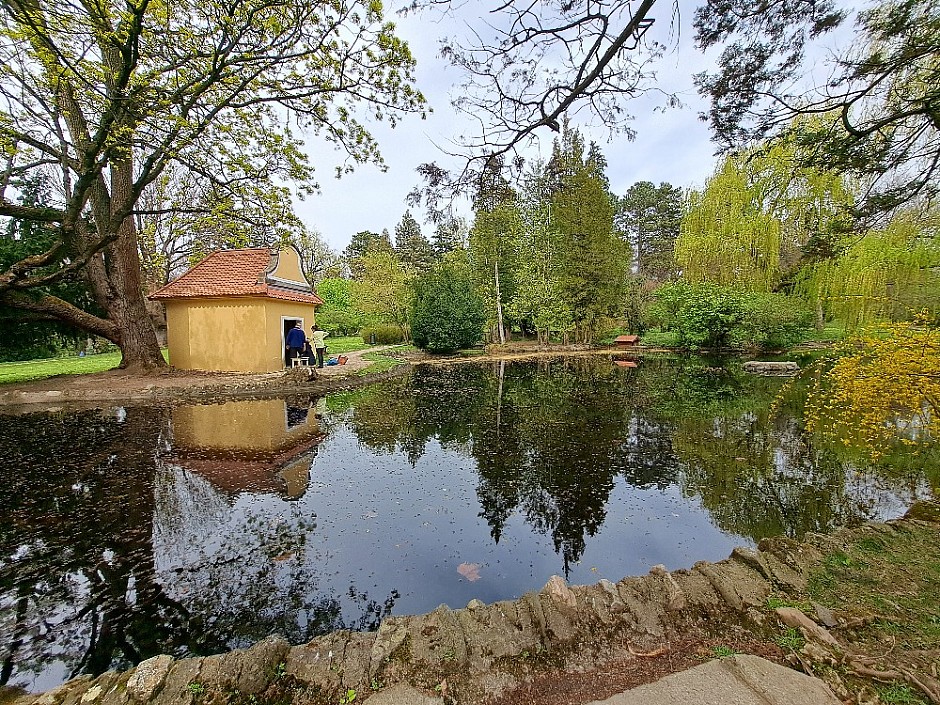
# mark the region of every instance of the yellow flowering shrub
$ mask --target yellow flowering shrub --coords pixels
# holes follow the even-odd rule
[[[930,444],[940,437],[940,330],[926,326],[925,317],[912,322],[877,326],[849,339],[838,349],[830,368],[816,376],[810,390],[805,417],[807,429],[819,433],[827,439],[865,450],[872,458],[878,458],[898,443],[913,447],[922,444]]]

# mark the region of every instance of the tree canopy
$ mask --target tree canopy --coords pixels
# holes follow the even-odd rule
[[[801,144],[800,157],[805,163],[856,175],[865,188],[856,213],[863,220],[889,211],[918,198],[934,198],[940,191],[940,124],[937,107],[940,96],[940,0],[880,0],[857,13],[854,43],[840,50],[833,63],[833,75],[820,87],[806,85],[806,44],[843,23],[847,15],[830,0],[778,0],[757,4],[743,0],[706,3],[695,13],[697,43],[704,49],[724,43],[716,75],[698,75],[699,89],[712,100],[708,116],[716,140],[724,148],[739,148],[754,140],[788,133]],[[817,116],[816,121],[794,121],[795,116]]]
[[[668,183],[661,183],[658,187],[648,181],[641,181],[633,184],[619,201],[615,218],[616,224],[633,247],[635,270],[639,275],[660,281],[672,278],[676,270],[673,254],[674,242],[679,233],[684,203],[683,190]]]

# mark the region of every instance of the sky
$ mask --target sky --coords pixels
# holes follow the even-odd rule
[[[343,155],[330,145],[311,140],[308,149],[322,192],[297,203],[297,212],[307,226],[317,230],[337,253],[346,247],[354,233],[364,230],[379,232],[386,227],[392,234],[406,209],[405,197],[419,182],[416,166],[433,160],[446,167],[457,164],[439,148],[450,146],[461,127],[460,118],[450,105],[450,93],[461,76],[438,57],[438,39],[456,28],[429,15],[392,17],[398,28],[398,34],[407,41],[417,61],[416,84],[428,100],[433,112],[424,122],[418,116],[406,116],[394,130],[382,123],[372,125],[388,167],[384,174],[374,165],[359,165],[353,173],[336,180],[333,167],[343,162]],[[652,11],[656,21],[647,36],[669,47],[656,66],[658,86],[679,96],[685,107],[660,111],[656,109],[662,98],[642,98],[631,102],[626,108],[634,117],[635,142],[618,135],[611,140],[607,130],[573,119],[572,124],[580,129],[587,141],[597,140],[608,161],[608,174],[613,192],[621,196],[636,181],[668,182],[678,187],[701,187],[714,169],[716,158],[707,125],[697,117],[706,106],[694,88],[692,75],[712,66],[710,59],[695,49],[691,24],[695,3],[680,0],[679,35],[671,25],[673,1],[660,0]],[[554,133],[544,129],[541,140],[541,154],[548,157]],[[422,209],[412,209],[426,236],[432,235],[432,227],[424,223]]]

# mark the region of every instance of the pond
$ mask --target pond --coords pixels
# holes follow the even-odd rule
[[[196,655],[245,646],[277,631],[296,644],[337,628],[374,629],[383,616],[513,598],[542,586],[553,573],[579,584],[643,573],[657,563],[675,569],[726,557],[735,545],[753,545],[764,536],[826,530],[854,522],[898,516],[916,499],[929,496],[937,474],[919,461],[870,465],[816,443],[802,428],[798,402],[770,411],[782,380],[747,376],[736,362],[648,357],[638,361],[591,358],[419,367],[403,378],[321,399],[289,398],[168,407],[134,407],[0,417],[0,447],[6,490],[0,497],[0,684],[42,691],[76,675],[124,667],[155,654]]]

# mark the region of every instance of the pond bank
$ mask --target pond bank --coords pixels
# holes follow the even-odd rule
[[[386,357],[395,358],[401,363],[393,369],[378,373],[367,373],[372,362],[365,355],[381,354],[391,346],[349,352],[348,363],[318,370],[303,368],[266,373],[231,373],[168,369],[152,375],[132,375],[119,369],[82,375],[63,375],[35,381],[0,385],[0,410],[10,414],[61,406],[80,408],[108,403],[173,402],[194,402],[294,394],[320,395],[357,388],[406,373],[412,364],[443,365],[503,360],[520,361],[560,356],[588,356],[622,354],[623,350],[577,346],[544,349],[514,348],[476,355],[445,357],[413,352],[401,355],[391,351]]]
[[[0,410],[6,413],[19,413],[60,406],[75,408],[98,406],[102,403],[193,402],[293,394],[321,395],[360,387],[403,374],[414,364],[441,366],[501,361],[521,362],[562,357],[638,357],[652,353],[674,354],[680,351],[665,348],[570,345],[541,346],[517,343],[493,347],[478,353],[451,355],[433,355],[421,352],[397,353],[393,350],[384,356],[399,361],[398,366],[383,372],[369,373],[368,369],[373,363],[366,355],[381,354],[391,346],[364,349],[348,353],[348,364],[317,370],[302,368],[266,373],[235,373],[169,369],[150,375],[128,374],[119,369],[80,375],[63,375],[33,381],[0,385]]]
[[[940,697],[940,506],[934,502],[915,505],[904,519],[840,530],[830,535],[808,534],[802,542],[779,537],[762,541],[756,551],[737,548],[727,560],[671,572],[658,565],[646,576],[571,588],[555,575],[540,592],[488,605],[475,600],[457,611],[443,606],[426,615],[385,618],[377,633],[335,632],[294,647],[279,637],[269,637],[250,649],[201,658],[154,657],[129,671],[75,679],[45,694],[0,697],[13,705],[204,705],[331,705],[382,699],[382,693],[397,684],[408,684],[424,693],[429,703],[508,705],[535,702],[556,705],[597,700],[707,659],[742,651],[772,658],[822,677],[844,702],[937,702]]]
[[[7,413],[18,413],[39,410],[51,406],[86,407],[99,405],[103,402],[114,404],[127,403],[181,401],[197,402],[248,397],[280,396],[299,393],[314,396],[360,387],[405,373],[409,366],[404,359],[396,368],[379,373],[369,374],[366,369],[373,363],[364,356],[384,349],[367,349],[350,353],[347,364],[318,370],[314,368],[299,368],[268,373],[227,373],[169,369],[152,375],[128,374],[119,369],[83,375],[65,375],[34,381],[0,386],[0,410]]]

